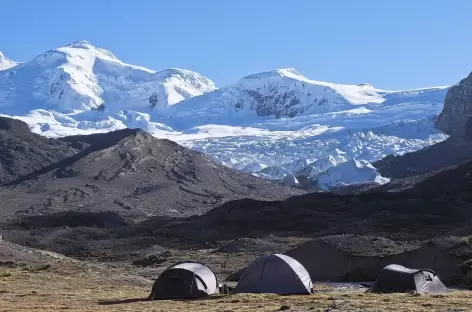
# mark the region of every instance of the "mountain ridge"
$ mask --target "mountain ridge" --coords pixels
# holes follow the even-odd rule
[[[280,199],[303,193],[302,191],[261,179],[223,166],[201,153],[189,149],[169,140],[157,138],[140,129],[124,129],[110,132],[56,139],[48,139],[30,132],[27,126],[20,121],[0,117],[1,160],[0,177],[4,177],[0,192],[5,201],[0,214],[6,218],[21,214],[53,213],[67,211],[88,211],[93,212],[114,211],[130,218],[143,218],[155,215],[172,216],[187,216],[202,213],[229,200],[245,198],[257,198],[263,200]],[[19,168],[25,168],[14,175],[4,168],[10,168],[17,163]],[[11,175],[1,175],[5,171]],[[43,154],[50,157],[38,157]],[[19,150],[18,144],[24,147]]]

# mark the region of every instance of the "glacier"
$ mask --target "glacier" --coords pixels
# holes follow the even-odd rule
[[[279,69],[247,76],[232,84],[218,88],[212,81],[201,74],[183,69],[168,69],[156,71],[122,62],[112,52],[96,47],[85,41],[79,41],[44,53],[24,63],[17,63],[0,71],[0,115],[21,119],[29,124],[32,131],[50,137],[106,132],[126,128],[141,128],[160,138],[166,138],[208,155],[226,166],[265,178],[297,186],[301,175],[320,188],[325,189],[339,185],[371,182],[384,183],[388,180],[380,177],[369,163],[391,154],[398,155],[417,150],[444,140],[448,137],[434,127],[434,120],[441,111],[448,86],[401,91],[381,90],[368,84],[348,85],[311,80],[291,68]]]

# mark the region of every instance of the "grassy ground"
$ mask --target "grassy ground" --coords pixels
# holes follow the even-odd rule
[[[243,311],[257,312],[262,311],[408,311],[472,311],[472,292],[458,291],[440,295],[425,295],[403,294],[388,295],[368,294],[357,290],[335,291],[319,287],[320,293],[308,296],[288,296],[244,294],[227,296],[219,295],[202,300],[186,301],[145,301],[151,287],[151,282],[129,276],[89,270],[63,270],[41,269],[0,268],[0,311],[100,311],[161,311],[165,312],[204,311]]]

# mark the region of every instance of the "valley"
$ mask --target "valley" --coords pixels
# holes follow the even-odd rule
[[[469,290],[472,286],[472,177],[472,119],[466,117],[472,109],[472,74],[455,85],[402,91],[380,90],[366,83],[351,85],[310,80],[290,67],[250,75],[221,88],[201,74],[183,69],[152,70],[120,61],[113,53],[82,40],[44,53],[20,64],[0,55],[0,221],[0,296],[0,309],[99,311],[182,311],[265,311],[288,310],[354,311],[421,310],[440,311],[454,306],[455,311],[471,310]],[[240,295],[218,295],[202,300],[163,301],[159,306],[145,300],[154,281],[168,266],[181,261],[198,261],[212,268],[220,282],[234,287],[250,263],[261,256],[275,253],[287,254],[304,266],[314,284],[314,296]],[[392,263],[433,270],[452,291],[439,295],[399,294],[391,295],[364,293],[383,267]]]

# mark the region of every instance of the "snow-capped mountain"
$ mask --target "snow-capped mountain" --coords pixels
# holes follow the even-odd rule
[[[28,123],[33,131],[50,137],[111,131],[128,127],[141,128],[160,138],[167,138],[209,155],[227,166],[256,175],[298,186],[300,176],[317,182],[324,172],[323,185],[331,186],[332,176],[342,177],[339,183],[386,182],[375,174],[366,162],[372,162],[391,154],[401,154],[419,149],[444,140],[447,136],[434,128],[436,117],[442,110],[447,87],[440,87],[401,91],[390,91],[378,89],[368,84],[344,85],[308,79],[293,69],[280,69],[248,76],[232,84],[216,89],[214,83],[200,74],[182,69],[171,69],[156,72],[143,67],[127,64],[116,58],[112,52],[95,47],[83,40],[60,48],[46,52],[31,60],[0,72],[0,114],[18,118]]]
[[[288,68],[247,76],[233,84],[191,99],[180,104],[178,109],[167,109],[162,113],[169,118],[162,120],[176,129],[205,124],[248,125],[273,119],[320,114],[350,110],[359,107],[377,108],[402,103],[415,101],[442,102],[447,91],[447,87],[442,87],[405,91],[388,91],[377,89],[368,84],[350,85],[335,84],[307,79],[294,69]]]
[[[215,89],[214,83],[207,78],[199,74],[188,70],[178,69],[170,69],[156,72],[143,67],[127,64],[118,60],[112,52],[93,46],[85,41],[78,41],[64,47],[48,51],[29,61],[0,73],[0,106],[3,111],[13,113],[25,113],[33,109],[47,109],[62,113],[70,113],[76,111],[104,108],[110,113],[114,113],[124,110],[131,110],[149,112],[151,108],[160,108],[172,105],[186,99]]]
[[[8,58],[0,51],[0,71],[5,70],[16,66],[20,63],[15,62]]]

